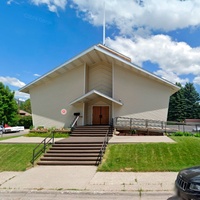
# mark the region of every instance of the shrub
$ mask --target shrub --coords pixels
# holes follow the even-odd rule
[[[33,125],[32,122],[32,116],[24,116],[20,118],[18,122],[19,127],[20,126],[24,126],[25,128],[29,128]]]
[[[200,133],[195,133],[194,136],[196,137],[200,137]]]
[[[184,132],[183,135],[186,136],[193,136],[193,134],[189,132]]]
[[[173,136],[183,136],[183,132],[177,131],[177,132],[170,134]]]
[[[193,136],[193,134],[189,132],[184,132],[178,131],[169,135],[174,136]]]
[[[29,128],[30,130],[34,129],[34,126],[32,124]]]

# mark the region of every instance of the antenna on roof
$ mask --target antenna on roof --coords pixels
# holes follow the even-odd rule
[[[105,35],[106,27],[105,29],[106,24],[105,19],[105,2],[104,0],[103,9],[103,45],[105,45]]]

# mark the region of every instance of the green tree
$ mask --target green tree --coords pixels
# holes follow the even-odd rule
[[[20,104],[20,109],[25,111],[31,114],[32,112],[31,107],[31,103],[30,99],[27,99],[26,101]]]
[[[24,126],[25,128],[29,128],[33,125],[32,120],[32,116],[21,116],[21,118],[19,120],[18,125],[20,126]]]
[[[180,89],[177,93],[173,94],[170,98],[168,114],[168,121],[182,121],[186,119],[199,118],[200,118],[200,106],[199,102],[200,98],[199,94],[192,83],[186,83],[186,84],[183,88],[180,83],[177,83],[177,84],[180,88]]]
[[[14,92],[11,91],[8,86],[4,86],[4,84],[0,82],[0,123],[3,123],[1,122],[8,124],[12,126],[17,124],[19,118],[18,111],[18,106],[14,98]]]
[[[184,88],[184,95],[186,103],[185,114],[185,118],[191,119],[194,118],[198,118],[199,112],[198,114],[199,108],[199,103],[198,103],[200,99],[199,93],[196,90],[193,84],[191,83],[186,83],[185,87]]]
[[[180,87],[180,90],[174,94],[170,97],[169,105],[168,116],[168,121],[183,121],[185,118],[185,110],[186,104],[184,96],[184,89],[181,85],[180,83],[176,83],[176,85]]]

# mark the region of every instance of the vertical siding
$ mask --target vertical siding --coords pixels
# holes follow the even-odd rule
[[[114,105],[115,109],[114,113],[115,117],[119,116],[123,116],[148,119],[162,120],[166,120],[167,117],[169,98],[171,94],[170,88],[163,85],[155,81],[148,78],[149,77],[144,77],[128,69],[115,65],[114,75],[115,79],[114,80],[114,99],[121,99],[123,106]]]
[[[50,127],[54,126],[59,127],[69,127],[72,122],[74,118],[73,112],[79,112],[83,115],[83,104],[81,104],[74,106],[69,105],[72,101],[82,95],[83,95],[84,73],[84,67],[82,66],[77,68],[76,68],[66,72],[50,81],[44,83],[30,90],[31,99],[33,116],[33,122],[36,127],[40,125],[44,125],[46,127]],[[61,115],[61,109],[67,109],[67,115]],[[81,119],[79,123],[83,123]]]
[[[88,68],[88,91],[95,90],[93,89],[97,90],[102,93],[111,97],[112,95],[112,66],[107,64],[101,63],[101,64],[90,66]]]

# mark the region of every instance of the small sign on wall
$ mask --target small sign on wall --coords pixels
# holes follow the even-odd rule
[[[61,113],[62,115],[66,115],[67,114],[67,110],[65,109],[61,109]]]

